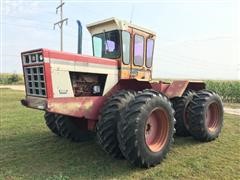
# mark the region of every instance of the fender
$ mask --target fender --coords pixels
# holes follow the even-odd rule
[[[167,97],[168,95],[168,98],[181,97],[186,90],[191,90],[198,91],[204,89],[205,89],[206,85],[204,82],[200,81],[173,81],[166,90],[167,91],[163,92]]]
[[[204,89],[205,89],[206,85],[203,81],[194,81],[180,80],[174,81],[171,83],[161,81],[157,82],[139,81],[135,79],[130,79],[128,80],[120,80],[106,95],[106,96],[110,96],[120,90],[124,89],[129,90],[140,91],[146,89],[153,89],[166,95],[168,98],[181,97],[186,90],[191,90],[198,91]]]

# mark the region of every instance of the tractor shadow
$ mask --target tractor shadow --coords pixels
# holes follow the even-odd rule
[[[174,144],[173,146],[178,148],[179,147],[186,147],[184,146],[189,147],[199,145],[204,143],[205,142],[200,142],[194,139],[194,138],[190,136],[184,137],[174,136]]]

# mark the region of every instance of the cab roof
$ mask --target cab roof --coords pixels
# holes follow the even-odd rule
[[[88,31],[92,34],[96,34],[101,33],[106,31],[117,30],[128,30],[128,28],[131,28],[139,30],[149,34],[153,36],[156,36],[156,33],[148,29],[135,25],[124,20],[120,20],[114,17],[95,22],[87,25],[87,27]]]

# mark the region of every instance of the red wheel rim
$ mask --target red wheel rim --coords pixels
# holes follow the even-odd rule
[[[169,127],[169,121],[167,112],[162,108],[155,108],[150,114],[145,125],[145,141],[149,149],[154,152],[158,152],[161,151],[164,146],[165,145],[168,138],[169,131],[168,133]]]
[[[213,132],[217,130],[220,124],[220,112],[219,107],[217,103],[213,103],[209,105],[207,110],[206,113],[206,123],[207,127],[210,132]]]

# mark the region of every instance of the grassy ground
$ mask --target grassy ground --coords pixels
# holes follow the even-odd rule
[[[1,90],[0,110],[1,118],[0,130],[1,136],[0,147],[0,179],[48,179],[52,180],[59,179],[92,179],[96,178],[101,179],[180,179],[240,179],[240,132],[239,127],[240,121],[240,117],[226,114],[225,117],[225,124],[221,136],[215,141],[208,143],[200,143],[190,138],[176,138],[174,146],[162,164],[147,170],[132,167],[126,160],[116,160],[112,159],[108,156],[98,147],[94,141],[82,143],[71,143],[64,139],[54,136],[46,127],[43,120],[43,113],[39,111],[25,108],[19,104],[19,100],[24,97],[23,91]]]

